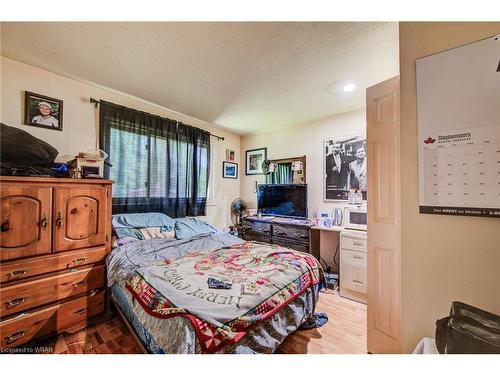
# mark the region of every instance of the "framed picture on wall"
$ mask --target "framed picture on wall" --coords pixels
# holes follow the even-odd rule
[[[245,154],[246,155],[245,159],[246,163],[246,172],[245,170],[246,175],[256,175],[263,174],[262,167],[262,162],[267,159],[267,148],[258,148],[260,149],[247,150]]]
[[[54,98],[26,91],[25,94],[25,124],[31,126],[62,131],[63,121],[63,101],[59,99]]]
[[[239,164],[225,161],[223,163],[223,178],[227,178],[236,179],[238,178],[238,165]]]
[[[325,140],[323,145],[324,159],[324,201],[348,200],[348,195],[349,191],[356,190],[361,191],[363,196],[363,200],[366,200],[367,186],[366,153],[366,135],[354,135],[346,137],[333,137]]]
[[[235,151],[233,150],[226,149],[226,160],[230,161],[234,161],[235,159]]]

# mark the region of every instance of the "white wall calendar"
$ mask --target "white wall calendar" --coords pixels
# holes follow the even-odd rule
[[[471,44],[455,48],[417,60],[417,101],[419,144],[419,213],[432,214],[474,216],[500,218],[500,34]]]

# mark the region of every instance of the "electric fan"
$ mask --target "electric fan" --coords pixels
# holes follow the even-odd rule
[[[242,218],[247,216],[248,214],[248,208],[247,204],[243,199],[239,198],[236,198],[231,204],[231,212],[232,216],[231,216],[233,224],[236,225],[240,225],[242,221]]]

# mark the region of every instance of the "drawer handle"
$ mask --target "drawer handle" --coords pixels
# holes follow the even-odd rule
[[[56,222],[55,220],[57,226],[60,227],[62,226],[62,221],[63,221],[61,212],[59,211],[57,215],[57,217]]]
[[[353,279],[352,282],[356,284],[363,285],[364,285],[364,282],[357,280]]]
[[[6,343],[9,344],[10,344],[25,336],[27,329],[24,330],[20,331],[19,331],[12,334],[6,337]]]
[[[15,270],[8,273],[7,276],[9,279],[13,279],[21,277],[26,275],[29,271],[29,269],[17,269],[19,270]]]
[[[299,233],[298,236],[298,237],[303,238],[307,238],[307,235]]]
[[[5,232],[9,231],[10,227],[10,223],[9,220],[7,220],[1,224],[1,232]]]
[[[87,309],[88,308],[82,308],[74,312],[75,315],[82,315],[86,313]]]
[[[364,243],[361,242],[353,241],[353,245],[358,246],[364,246]]]
[[[365,258],[363,256],[355,255],[353,255],[353,259],[363,260]]]
[[[84,263],[89,259],[86,257],[81,257],[77,258],[72,261],[75,265],[83,263]]]
[[[26,296],[22,297],[19,297],[14,299],[7,302],[7,308],[9,308],[21,305],[22,304],[26,301],[28,297]]]
[[[85,281],[81,281],[73,283],[73,285],[72,285],[74,289],[78,288],[85,285]]]
[[[43,215],[42,221],[41,219],[40,224],[42,228],[46,228],[48,225],[48,220],[45,213]]]

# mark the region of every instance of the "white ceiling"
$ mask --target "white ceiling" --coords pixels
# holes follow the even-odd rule
[[[244,134],[277,128],[283,128],[313,121],[338,113],[365,108],[365,88],[399,73],[397,23],[370,23],[246,22],[219,23],[215,22],[128,22],[78,23],[72,22],[32,23],[3,23],[1,32],[1,52],[4,56],[73,78],[88,81],[133,95],[154,103]],[[357,89],[350,93],[344,93],[341,89],[346,81],[357,84]]]

